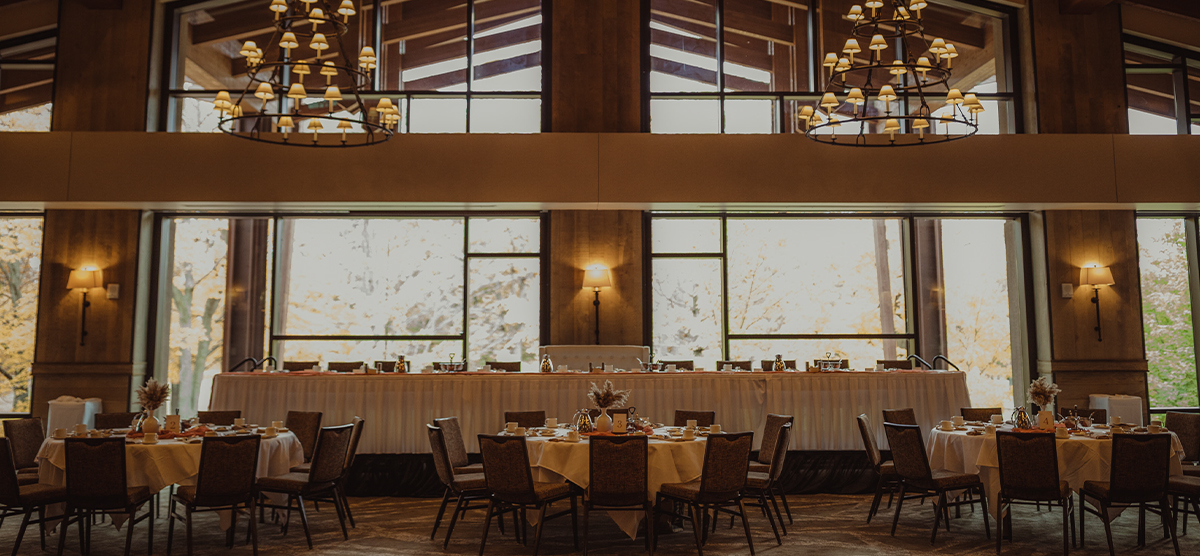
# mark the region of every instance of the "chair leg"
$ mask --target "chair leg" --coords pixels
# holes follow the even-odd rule
[[[585,502],[583,510],[584,515],[583,518],[584,545],[583,550],[584,556],[588,556],[590,509],[590,505]],[[649,521],[648,526],[649,528]]]
[[[175,520],[175,506],[176,502],[173,498],[169,501],[168,516],[168,532],[166,554],[170,556],[173,546],[173,539]]]
[[[252,540],[252,546],[253,556],[258,556],[258,541],[257,522],[254,518],[255,512],[255,507],[256,503],[254,497],[252,496],[247,503],[248,515],[248,528],[250,536]]]
[[[343,482],[339,481],[336,487],[337,492],[342,504],[344,512],[351,528],[356,528],[356,523],[351,512],[350,506],[348,502],[348,499],[345,493],[345,487]]]
[[[984,523],[985,534],[990,541],[991,531],[989,521],[988,502],[986,494],[980,486],[980,500],[979,500]],[[974,510],[974,504],[972,504],[972,513]]]
[[[346,525],[345,510],[344,501],[342,501],[335,485],[331,492],[332,494],[333,503],[339,522],[340,527],[343,533],[344,540],[348,540],[348,533]]]
[[[752,537],[749,526],[743,499],[739,498],[738,501],[739,509],[745,532],[751,556],[755,554]],[[780,545],[782,544],[776,531],[776,538]]]
[[[788,535],[788,532],[783,522],[783,517],[777,500],[773,492],[774,491],[768,491],[769,498],[772,505],[781,530],[784,536]]]
[[[126,540],[124,554],[126,556],[130,555],[134,526],[134,510],[131,506],[127,511],[129,521],[126,525]],[[188,556],[192,556],[190,552]]]
[[[932,529],[931,538],[931,544],[936,543],[936,536],[942,515],[945,509],[946,498],[944,492],[938,494],[937,503],[934,508],[935,518]]]
[[[899,496],[896,502],[896,507],[894,513],[891,535],[894,537],[897,526],[900,513],[904,501],[904,497],[906,489],[906,485],[901,482]]]
[[[44,552],[46,549],[46,529],[45,524],[46,520],[45,513],[45,506],[38,506],[39,522],[39,529],[41,548]]]
[[[654,550],[654,539],[656,522],[653,518],[654,514],[653,510],[648,501],[643,504],[643,512],[645,517],[646,531],[645,541],[647,550],[650,556],[653,556]]]
[[[438,529],[449,501],[451,490],[447,486],[434,523],[433,528],[430,536],[430,540],[434,540],[436,536],[436,532]]]
[[[1168,500],[1165,498],[1159,502],[1159,508],[1162,513],[1172,541],[1176,556],[1180,556],[1180,550],[1175,528],[1174,519],[1168,520],[1165,519],[1169,510]]]
[[[448,547],[452,533],[457,522],[457,519],[460,513],[464,511],[462,508],[464,504],[464,497],[461,493],[457,499],[456,506],[453,511],[445,539],[443,545],[444,549]]]
[[[24,514],[16,539],[13,550],[13,556],[17,556],[23,537],[25,533],[33,511],[33,506],[27,508]]]
[[[659,515],[659,508],[662,502],[662,497],[660,493],[656,497],[655,502],[651,509],[650,513],[647,514],[653,517],[652,518],[647,525],[648,530],[652,531],[657,527]],[[654,535],[651,541],[651,554],[657,547],[657,535]]]
[[[882,499],[884,484],[884,480],[880,478],[873,500],[868,513],[867,522],[870,525],[871,520],[877,512]],[[889,508],[890,506],[890,497],[889,499]]]
[[[1109,550],[1110,556],[1116,556],[1112,537],[1107,504],[1101,501],[1100,510],[1101,518],[1104,524]]]
[[[699,514],[699,508],[693,504],[688,504],[689,512],[693,527],[694,539],[696,544],[698,556],[703,556],[703,544],[701,530],[702,525]]]
[[[543,503],[540,508],[539,515],[539,520],[535,528],[535,538],[534,543],[533,556],[537,556],[539,550],[542,533],[545,523],[546,511],[549,504],[547,503]]]
[[[295,499],[296,499],[303,528],[305,534],[308,547],[312,550],[313,546],[306,511],[304,500],[302,496],[296,494]]]
[[[998,503],[997,530],[996,539],[996,552],[998,556],[1001,553],[1002,549],[1003,536],[1004,526],[1003,527],[1006,507],[1003,498],[999,498]],[[1011,512],[1011,505],[1009,505],[1007,509]]]
[[[59,526],[59,537],[57,551],[57,556],[62,556],[64,547],[66,534],[69,527],[72,510],[71,506],[66,506],[62,519]]]
[[[1138,531],[1137,546],[1141,547],[1145,547],[1145,530],[1146,522],[1145,517],[1146,509],[1145,504],[1138,504]]]
[[[489,498],[487,509],[487,513],[481,537],[479,552],[479,556],[484,556],[484,550],[489,528],[493,514],[494,504],[495,506],[494,500]],[[514,530],[518,529],[515,523],[514,525]]]
[[[576,496],[571,496],[570,500],[571,502],[571,506],[572,528],[574,549],[578,552],[579,546],[578,521],[578,500]]]
[[[1065,501],[1059,501],[1062,506],[1063,518],[1062,527],[1064,555],[1069,554],[1070,547],[1068,544],[1068,531],[1069,525],[1072,521],[1069,516],[1069,507],[1068,509],[1069,502]]]
[[[790,506],[787,500],[785,491],[779,488],[780,497],[782,500],[786,514],[788,518],[788,523],[792,525],[793,521],[792,514],[790,510]]]
[[[776,525],[775,520],[767,503],[767,500],[765,494],[760,492],[759,501],[770,524],[776,539],[777,539],[777,545],[781,545],[782,542],[779,529]],[[784,526],[781,522],[779,525]]]

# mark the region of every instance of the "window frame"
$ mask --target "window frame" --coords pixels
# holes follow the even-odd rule
[[[42,294],[41,287],[41,276],[44,271],[45,229],[45,211],[17,211],[0,211],[0,218],[37,218],[42,220],[41,232],[42,236],[42,265],[38,279],[39,285],[38,302],[35,308],[35,318],[40,318],[40,298]],[[32,379],[36,378],[32,374],[30,378],[29,395],[31,407],[29,412],[0,412],[0,419],[29,418],[32,414],[32,401],[34,397],[37,381]],[[34,333],[33,351],[34,357],[31,361],[31,367],[36,356],[38,345],[38,334]]]
[[[1128,130],[1128,111],[1130,110],[1128,93],[1129,87],[1127,76],[1131,74],[1148,74],[1171,75],[1174,89],[1173,98],[1175,107],[1176,135],[1192,135],[1192,125],[1200,125],[1200,110],[1193,112],[1191,108],[1191,102],[1189,90],[1189,67],[1194,68],[1200,75],[1200,52],[1185,49],[1126,33],[1122,33],[1123,54],[1130,51],[1130,46],[1135,50],[1147,50],[1172,57],[1170,62],[1157,64],[1135,64],[1123,63],[1123,76],[1127,77],[1124,89]]]
[[[719,134],[726,134],[726,100],[753,99],[768,99],[773,101],[775,117],[773,134],[798,133],[788,129],[790,111],[785,108],[788,102],[817,103],[824,93],[819,70],[824,55],[814,50],[812,32],[820,33],[814,17],[818,8],[808,10],[807,25],[810,30],[807,61],[809,84],[815,90],[801,91],[748,92],[724,92],[725,61],[723,44],[724,30],[724,0],[716,0],[716,55],[718,92],[650,92],[650,75],[652,71],[651,40],[651,0],[641,0],[641,71],[642,75],[641,132],[651,133],[651,101],[663,99],[718,100]],[[1017,25],[1018,9],[984,0],[932,0],[937,4],[1002,19],[1003,56],[1006,80],[1012,84],[1009,92],[976,93],[981,101],[1009,102],[1012,113],[1011,134],[1025,133],[1023,112],[1021,74],[1015,65],[1020,59]],[[917,93],[899,92],[899,100],[907,101],[918,97]]]
[[[702,211],[670,211],[662,212],[644,211],[643,216],[643,308],[643,342],[654,350],[653,313],[653,259],[718,258],[716,253],[680,253],[658,254],[652,253],[653,220],[668,218],[696,219],[703,218],[721,218],[722,302],[722,358],[728,357],[730,340],[776,339],[780,340],[803,339],[902,339],[909,342],[909,353],[919,350],[924,332],[921,328],[923,310],[917,300],[917,287],[921,282],[918,260],[918,242],[915,231],[915,222],[919,219],[998,219],[1015,221],[1019,227],[1021,238],[1021,285],[1026,315],[1033,316],[1036,310],[1034,290],[1032,243],[1029,212],[839,212],[835,213],[803,212]],[[734,334],[732,338],[728,327],[728,268],[725,257],[727,219],[733,218],[854,219],[872,219],[879,218],[900,219],[903,242],[906,332],[901,334]],[[1029,348],[1023,363],[1031,381],[1039,376],[1037,361],[1037,322],[1028,317],[1022,325],[1024,334],[1020,341]],[[1024,393],[1024,385],[1016,382],[1018,369],[1014,369],[1013,394]]]
[[[386,97],[396,100],[403,116],[399,133],[410,133],[412,99],[445,98],[465,100],[464,133],[471,133],[471,99],[538,99],[541,103],[540,132],[551,132],[552,111],[551,107],[552,23],[552,1],[541,0],[541,61],[542,83],[540,91],[472,91],[473,73],[474,40],[469,40],[475,33],[474,20],[476,0],[462,0],[466,2],[467,34],[467,91],[399,90],[378,89],[374,86],[380,81],[382,68],[373,69],[371,87],[358,93],[363,100],[375,101]],[[179,89],[174,86],[182,69],[178,61],[181,15],[208,6],[224,5],[238,0],[183,0],[166,5],[164,31],[164,52],[160,82],[163,99],[158,104],[159,116],[158,131],[180,132],[176,116],[178,99],[187,98],[212,99],[219,90],[199,89]],[[360,3],[372,2],[372,45],[376,52],[382,52],[382,2],[378,0],[360,0]]]
[[[1185,228],[1186,252],[1189,274],[1189,291],[1194,314],[1196,307],[1200,306],[1200,212],[1136,211],[1134,220],[1158,218],[1182,220]],[[1193,347],[1196,364],[1195,372],[1198,386],[1200,386],[1200,320],[1193,315]],[[1149,407],[1148,412],[1152,414],[1161,414],[1169,411],[1174,412],[1200,413],[1200,403],[1195,407]],[[1139,311],[1143,302],[1140,282],[1142,271],[1141,249],[1139,243],[1136,260],[1139,281],[1138,285]],[[1148,359],[1145,349],[1145,326],[1144,319],[1141,327],[1143,350],[1143,358]],[[1148,379],[1146,385],[1146,401],[1150,400]]]

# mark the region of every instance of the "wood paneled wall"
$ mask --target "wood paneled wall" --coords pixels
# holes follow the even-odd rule
[[[592,264],[601,263],[611,269],[612,287],[602,289],[600,295],[600,343],[606,345],[643,345],[643,224],[641,211],[628,210],[563,210],[550,212],[551,247],[550,298],[551,327],[549,337],[550,345],[595,344],[594,291],[582,287],[585,268]]]
[[[556,132],[639,132],[641,128],[641,113],[640,0],[552,0],[551,129]]]
[[[1043,371],[1048,366],[1063,391],[1058,400],[1059,408],[1087,407],[1089,393],[1127,394],[1145,397],[1147,364],[1144,353],[1135,212],[1131,210],[1104,211],[1045,211],[1048,289],[1051,327],[1052,360],[1043,364]],[[1080,268],[1092,264],[1110,267],[1115,285],[1100,288],[1099,301],[1103,342],[1097,336],[1095,305],[1091,302],[1092,288],[1080,284]],[[1064,299],[1061,294],[1063,283],[1072,285],[1074,298]],[[1142,402],[1148,409],[1148,399]]]
[[[154,2],[150,0],[123,0],[100,2],[93,0],[61,0],[59,6],[59,38],[56,56],[55,89],[52,129],[56,131],[146,131],[146,123]]]
[[[140,215],[138,210],[50,210],[45,213],[42,267],[37,328],[37,344],[33,366],[34,383],[32,413],[44,417],[47,410],[46,402],[62,395],[103,398],[105,411],[126,411],[129,404],[130,378],[135,374],[134,331]],[[93,264],[102,270],[104,284],[120,284],[120,294],[117,300],[108,300],[103,289],[89,290],[86,345],[80,345],[82,298],[81,292],[66,289],[70,270]]]
[[[1034,98],[1025,100],[1036,104],[1037,133],[1127,133],[1126,103],[1120,6],[1113,2],[1088,14],[1060,14],[1060,0],[1030,0],[1021,17],[1028,18],[1019,26],[1030,33],[1032,59],[1025,55],[1024,60],[1033,64],[1032,73],[1026,71],[1025,76],[1036,78]]]

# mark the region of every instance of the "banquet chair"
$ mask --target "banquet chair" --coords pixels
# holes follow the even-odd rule
[[[337,489],[340,495],[340,502],[347,519],[353,529],[357,527],[346,494],[346,483],[349,479],[350,472],[356,455],[358,445],[365,422],[361,417],[355,416],[352,420],[351,424],[354,428],[351,434],[350,444],[347,450],[345,464],[342,474],[337,480]],[[319,502],[328,502],[336,505],[339,501],[332,496],[314,496],[309,499],[314,502],[314,508],[319,511]],[[302,468],[304,473],[311,472],[311,463],[296,466]],[[296,467],[292,468],[294,472]]]
[[[1090,417],[1094,424],[1108,424],[1108,415],[1106,409],[1094,409],[1088,408],[1080,410],[1081,416]]]
[[[318,361],[284,361],[282,365],[282,370],[289,372],[294,371],[301,371],[310,370],[315,366],[319,366],[320,362]]]
[[[430,540],[434,540],[452,495],[458,498],[451,519],[442,548],[447,547],[459,516],[472,509],[486,509],[483,505],[470,506],[470,502],[486,500],[489,495],[485,478],[482,472],[467,474],[456,473],[451,462],[443,429],[434,425],[426,425],[435,469],[439,479],[446,489],[431,532]],[[504,531],[503,516],[500,517],[500,529]],[[516,520],[514,514],[514,525]]]
[[[344,538],[348,540],[343,503],[336,483],[343,473],[354,428],[353,424],[322,428],[313,459],[310,473],[297,473],[291,472],[279,476],[258,478],[257,483],[259,493],[275,493],[284,494],[288,497],[286,506],[275,505],[260,501],[257,507],[262,508],[266,507],[287,510],[283,533],[287,533],[287,524],[290,520],[293,501],[297,504],[307,543],[310,549],[313,547],[305,506],[305,498],[313,498],[326,495],[333,500]]]
[[[867,521],[868,525],[871,520],[878,512],[882,497],[885,492],[889,495],[888,508],[891,508],[894,496],[898,489],[900,482],[900,478],[895,469],[894,463],[890,460],[884,460],[873,429],[868,418],[865,414],[860,414],[857,419],[859,429],[869,461],[879,477],[873,501],[868,513]]]
[[[761,367],[764,372],[774,371],[774,360],[761,360]],[[797,360],[784,360],[785,368],[792,369],[796,369]]]
[[[397,360],[390,360],[388,361],[374,361],[374,367],[380,370],[380,372],[388,373],[397,372]]]
[[[0,437],[0,519],[12,515],[24,515],[13,547],[13,556],[18,554],[23,537],[29,524],[39,525],[39,530],[42,550],[45,551],[45,506],[64,502],[66,497],[65,488],[42,484],[19,484],[9,439]],[[38,518],[31,519],[34,511],[38,512]]]
[[[153,510],[148,503],[152,500],[152,494],[148,486],[129,487],[127,483],[126,450],[124,438],[66,438],[65,443],[66,502],[63,516],[75,516],[74,522],[80,530],[81,553],[90,553],[90,538],[91,528],[87,517],[97,512],[126,514],[129,519],[125,524],[126,530],[125,554],[129,555],[134,526],[141,521],[147,521],[148,543],[148,552],[153,554]],[[68,519],[59,528],[58,556],[62,555],[68,528],[72,520]],[[137,508],[146,504],[146,511],[140,516],[136,515]]]
[[[521,525],[514,525],[519,537],[524,537],[522,531],[527,509],[539,512],[534,541],[534,556],[537,555],[544,526],[548,520],[567,515],[571,516],[574,541],[574,549],[578,550],[578,491],[569,483],[534,482],[526,444],[526,436],[481,435],[478,438],[487,488],[490,492],[479,554],[483,555],[492,517],[511,511],[520,511]],[[570,500],[570,509],[546,516],[547,508],[555,501]]]
[[[201,423],[209,423],[222,426],[230,426],[234,424],[236,419],[241,418],[241,410],[223,410],[221,411],[198,411],[197,416],[197,421]]]
[[[1000,480],[1000,488],[997,498],[999,506],[997,510],[997,554],[1001,552],[1004,535],[1005,511],[1012,511],[1013,504],[1037,505],[1043,502],[1058,502],[1062,509],[1062,530],[1064,555],[1075,544],[1074,507],[1072,495],[1068,482],[1060,478],[1057,447],[1057,441],[1054,434],[1039,432],[1017,432],[997,431],[996,436],[996,446]],[[1068,529],[1070,529],[1070,539],[1068,543]]]
[[[1081,550],[1085,545],[1085,517],[1088,512],[1097,515],[1104,523],[1110,555],[1115,555],[1111,529],[1109,507],[1139,507],[1138,546],[1145,546],[1145,512],[1148,510],[1159,515],[1167,532],[1172,540],[1176,556],[1181,555],[1168,500],[1169,464],[1172,447],[1172,438],[1170,433],[1154,434],[1113,434],[1110,464],[1110,476],[1108,481],[1086,481],[1079,493],[1080,519],[1079,535]],[[1091,509],[1085,502],[1085,495],[1099,503],[1099,510]]]
[[[877,360],[876,365],[878,366],[882,365],[884,370],[892,370],[896,369],[901,370],[913,370],[912,360],[906,359],[904,360]]]
[[[256,475],[261,438],[259,435],[208,437],[202,439],[199,465],[195,485],[181,485],[170,499],[168,517],[167,555],[171,554],[175,521],[183,521],[186,528],[187,554],[193,554],[192,531],[192,515],[198,512],[230,511],[232,522],[227,532],[227,545],[232,547],[239,509],[246,509],[248,517],[248,533],[252,540],[253,553],[257,554],[257,525],[254,516]]]
[[[783,522],[783,516],[774,495],[777,489],[777,481],[782,473],[789,443],[792,424],[789,420],[775,431],[774,447],[771,452],[772,460],[766,472],[748,471],[744,495],[752,500],[748,505],[761,508],[769,521],[778,543],[782,544],[775,518],[778,518],[779,526],[783,530],[783,534],[787,535],[786,526]],[[769,498],[772,507],[767,507]],[[789,511],[789,524],[792,518]],[[773,506],[774,518],[771,513]]]
[[[530,428],[541,427],[545,425],[546,415],[544,410],[539,410],[535,411],[504,411],[504,423],[516,422],[518,427]]]
[[[749,473],[771,473],[771,466],[774,462],[775,452],[779,447],[777,443],[780,439],[780,430],[786,426],[791,426],[794,422],[794,417],[790,415],[768,414],[764,426],[764,431],[759,451],[756,458],[751,460],[749,464]],[[788,517],[788,524],[793,523],[789,505],[787,501],[785,492],[772,482],[771,486],[773,503],[773,493],[778,493],[783,502],[784,508]],[[789,446],[786,442],[781,448],[785,457]],[[786,536],[786,526],[783,532]],[[790,432],[787,440],[790,440]]]
[[[320,430],[323,412],[305,412],[289,410],[286,414],[285,425],[296,437],[302,447],[305,463],[310,464]],[[293,467],[291,471],[302,471],[307,472],[307,468],[301,469]]]
[[[718,371],[722,370],[725,364],[729,364],[733,370],[746,371],[752,371],[752,361],[747,360],[743,361],[721,360],[716,361],[714,370]]]
[[[1184,522],[1183,535],[1187,533],[1188,516],[1195,516],[1200,522],[1200,477],[1183,475],[1185,476],[1170,476],[1168,484],[1168,493],[1173,499],[1173,521],[1177,521],[1181,514]],[[1179,508],[1182,502],[1183,508]]]
[[[648,516],[652,514],[648,493],[648,439],[644,436],[592,437],[589,442],[589,483],[586,496],[583,500],[584,555],[588,555],[590,514],[593,509],[610,512],[617,511],[642,511]],[[652,521],[646,520],[646,547],[652,556],[653,550],[652,540],[655,528]]]
[[[907,425],[918,425],[915,414],[915,410],[911,408],[903,409],[885,409],[882,411],[884,423],[891,423]]]
[[[94,419],[95,429],[114,429],[131,428],[135,418],[142,414],[139,412],[120,412],[116,413],[101,413],[95,414]]]
[[[675,360],[671,361],[661,360],[657,363],[660,365],[659,369],[665,370],[667,365],[675,364],[677,372],[679,370],[693,371],[695,367],[694,360]]]
[[[697,427],[709,427],[715,423],[715,411],[677,410],[674,413],[674,427],[682,427],[686,426],[688,420],[697,420]]]
[[[326,365],[329,371],[347,373],[353,372],[354,370],[359,369],[364,365],[364,361],[355,361],[351,362],[330,362]]]
[[[937,503],[934,507],[935,518],[931,535],[931,544],[935,543],[939,524],[944,519],[947,530],[949,530],[949,508],[981,503],[985,534],[989,540],[991,535],[987,509],[987,502],[984,486],[978,475],[931,469],[919,426],[885,422],[884,427],[891,450],[895,469],[901,478],[900,491],[896,504],[891,533],[894,537],[904,500],[918,497],[911,493],[934,494],[937,498]],[[979,498],[948,500],[947,491],[965,490],[979,494]]]
[[[989,423],[992,415],[1003,415],[1003,409],[998,407],[992,408],[982,408],[964,407],[960,409],[961,414],[965,421],[973,421]]]
[[[1182,445],[1184,454],[1182,462],[1184,475],[1200,477],[1200,436],[1200,413],[1167,412],[1163,424],[1168,429],[1176,434]]]
[[[663,483],[656,497],[653,523],[657,523],[660,513],[676,518],[691,520],[698,555],[703,555],[703,545],[707,539],[709,511],[722,511],[741,518],[751,555],[754,549],[742,494],[747,484],[749,456],[753,441],[753,432],[743,432],[708,436],[706,443],[701,477],[686,483]],[[688,507],[688,516],[664,509],[664,500]]]
[[[38,465],[36,458],[45,439],[45,428],[40,418],[28,418],[7,420],[3,421],[4,436],[10,441],[14,462],[20,484],[34,484],[38,482]]]
[[[470,464],[468,454],[457,416],[435,419],[433,423],[442,430],[442,434],[453,474],[468,474],[483,473],[482,463]]]
[[[521,372],[521,362],[508,362],[488,361],[484,364],[490,365],[493,370],[501,370],[505,372]]]

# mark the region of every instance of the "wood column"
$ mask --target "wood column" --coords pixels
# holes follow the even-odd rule
[[[551,65],[551,130],[557,132],[641,132],[641,31],[640,0],[545,0],[552,8]]]
[[[1128,133],[1120,5],[1114,2],[1086,14],[1068,14],[1060,12],[1060,0],[1029,0],[1027,6],[1021,13],[1020,27],[1024,33],[1022,49],[1025,68],[1028,123],[1036,123],[1036,133]]]
[[[222,373],[247,358],[263,359],[264,355],[264,338],[266,323],[267,293],[267,255],[270,238],[268,233],[269,221],[265,219],[230,219],[226,279],[226,304],[225,308]],[[242,370],[250,370],[248,364]]]
[[[1063,391],[1058,398],[1058,408],[1088,407],[1088,394],[1125,394],[1143,397],[1143,408],[1148,409],[1146,374],[1148,367],[1144,351],[1135,210],[1113,210],[1109,211],[1045,211],[1045,224],[1052,360],[1039,362],[1040,372],[1050,371]],[[1094,328],[1097,324],[1096,307],[1092,302],[1092,287],[1080,285],[1080,268],[1089,265],[1108,266],[1116,284],[1100,288],[1099,301],[1102,342]],[[1062,284],[1070,284],[1073,295],[1070,299],[1062,298]]]
[[[612,287],[602,289],[600,295],[600,343],[606,345],[643,345],[643,242],[642,212],[628,210],[551,210],[550,319],[549,344],[556,345],[594,344],[594,292],[582,287],[585,268],[592,264],[603,264],[611,270]]]
[[[146,121],[154,6],[154,0],[60,0],[54,95],[52,122],[52,131],[146,131]]]
[[[137,286],[140,210],[48,210],[45,214],[42,267],[37,328],[37,345],[32,369],[33,379],[32,413],[45,419],[48,409],[47,402],[62,395],[103,398],[105,411],[128,411],[131,377],[142,372],[140,358],[134,354],[135,306]],[[86,344],[81,345],[82,294],[66,288],[70,271],[91,264],[102,270],[104,285],[120,285],[119,299],[108,300],[103,289],[89,289]]]

